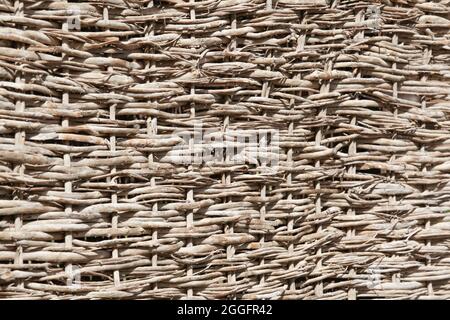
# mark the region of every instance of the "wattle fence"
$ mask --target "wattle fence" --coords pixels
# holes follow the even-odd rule
[[[54,1],[2,0],[0,10],[0,298],[53,299],[450,299],[450,1],[387,0],[383,1],[321,0],[128,0]]]

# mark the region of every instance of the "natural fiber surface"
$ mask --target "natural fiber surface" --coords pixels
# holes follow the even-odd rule
[[[373,1],[305,0],[115,0],[67,1],[1,0],[0,13],[0,298],[66,299],[127,298],[285,299],[450,298],[450,1],[394,0]],[[232,165],[225,163],[177,164],[171,152],[178,140],[171,134],[176,130],[191,131],[200,120],[205,128],[251,130],[278,129],[280,140],[279,162],[275,169],[258,160]]]

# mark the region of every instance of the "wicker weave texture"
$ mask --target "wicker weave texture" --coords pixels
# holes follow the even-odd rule
[[[331,0],[131,0],[51,1],[1,0],[0,13],[0,298],[55,299],[204,299],[351,299],[394,298],[413,299],[450,298],[450,1],[394,0],[373,1]],[[222,161],[178,162],[176,131],[193,134],[198,123],[223,137],[221,147],[239,147],[235,137],[226,136],[230,129],[251,133],[274,129],[280,138],[276,165],[270,166],[265,160],[248,158],[232,164],[224,153]],[[190,138],[188,150],[201,150],[205,146]],[[249,148],[262,146],[259,140]]]

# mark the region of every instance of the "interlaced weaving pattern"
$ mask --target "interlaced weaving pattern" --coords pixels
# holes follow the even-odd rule
[[[0,0],[0,298],[59,299],[345,299],[401,298],[406,299],[450,298],[450,1],[398,0],[363,1],[343,0],[107,0],[65,1]],[[278,134],[278,148],[265,158],[248,156],[234,162],[225,150],[242,148],[230,130],[250,135],[269,130]],[[218,138],[214,158],[181,163],[179,145],[184,141],[190,154],[198,156],[210,145],[193,133],[199,124]],[[243,147],[246,151],[258,149],[268,142],[261,139]],[[185,142],[177,133],[189,136]]]

